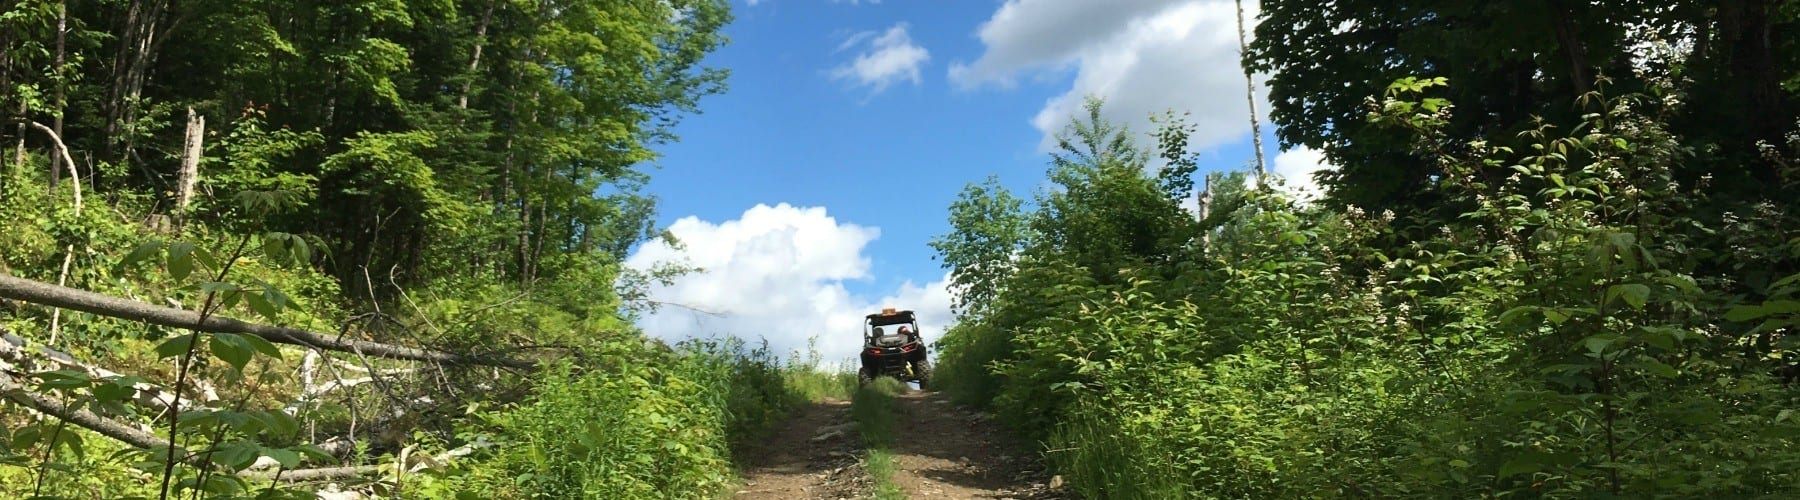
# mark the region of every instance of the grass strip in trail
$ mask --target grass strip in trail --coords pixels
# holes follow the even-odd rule
[[[865,444],[866,452],[865,468],[875,484],[873,497],[878,500],[902,499],[906,497],[893,477],[896,465],[893,449],[896,410],[895,397],[908,388],[904,384],[896,380],[884,377],[860,388],[853,397],[852,413]]]

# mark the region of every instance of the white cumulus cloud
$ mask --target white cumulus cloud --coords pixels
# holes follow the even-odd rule
[[[952,321],[947,276],[923,285],[909,281],[882,297],[857,296],[846,289],[845,282],[869,279],[871,262],[865,251],[880,236],[880,229],[837,221],[821,207],[795,207],[784,203],[773,206],[760,204],[745,211],[738,219],[716,223],[689,216],[678,220],[668,228],[686,249],[676,249],[658,240],[644,245],[626,260],[627,267],[645,270],[661,262],[685,262],[704,270],[678,278],[671,286],[656,285],[650,291],[651,300],[680,306],[665,306],[638,321],[650,335],[674,341],[687,338],[737,336],[753,343],[765,338],[778,355],[806,349],[809,337],[815,339],[825,362],[853,361],[861,342],[862,316],[886,307],[916,310],[928,340],[937,340]]]
[[[1313,177],[1314,173],[1335,168],[1326,160],[1323,152],[1302,146],[1279,153],[1273,160],[1273,172],[1283,178],[1287,189],[1302,199],[1316,199],[1324,193]]]
[[[1232,0],[1007,0],[976,33],[986,49],[976,61],[953,63],[948,75],[959,87],[972,90],[985,86],[1009,87],[1022,75],[1055,76],[1073,68],[1075,81],[1068,91],[1049,100],[1030,122],[1044,134],[1040,147],[1050,149],[1053,135],[1079,113],[1086,94],[1106,98],[1106,117],[1143,134],[1152,131],[1148,116],[1170,110],[1193,113],[1191,119],[1198,128],[1191,144],[1200,150],[1242,139],[1249,131],[1244,77],[1239,61],[1235,4]],[[1254,0],[1245,4],[1245,23],[1255,23],[1256,7]],[[1258,87],[1258,112],[1267,111],[1266,94]]]
[[[895,84],[909,81],[914,84],[921,83],[921,69],[929,60],[929,51],[913,43],[906,23],[899,23],[883,31],[865,31],[853,35],[838,47],[838,51],[860,49],[855,58],[832,69],[830,73],[833,79],[847,80],[857,85],[869,87],[876,94]]]

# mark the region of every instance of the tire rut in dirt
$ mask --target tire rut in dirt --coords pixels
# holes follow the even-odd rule
[[[1051,480],[1035,453],[1013,441],[1003,428],[983,414],[958,407],[936,392],[912,390],[902,394],[897,400],[896,432],[894,449],[897,465],[894,479],[910,498],[968,498],[1057,499],[1074,497],[1066,492],[1050,489]]]
[[[745,451],[744,481],[734,496],[738,499],[841,499],[864,498],[871,489],[871,485],[858,457],[862,449],[861,440],[851,423],[848,400],[824,400],[798,410],[771,435],[759,445]]]

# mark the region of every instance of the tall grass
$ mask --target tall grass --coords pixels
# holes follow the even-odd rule
[[[652,342],[614,344],[586,354],[584,364],[563,363],[547,369],[537,386],[534,399],[518,407],[484,416],[488,425],[463,432],[496,442],[493,455],[458,465],[452,472],[431,478],[414,493],[426,496],[467,492],[485,498],[719,498],[734,481],[733,452],[765,436],[773,425],[787,418],[794,408],[824,396],[847,397],[855,383],[853,375],[825,372],[810,364],[776,358],[765,345],[753,348],[736,339],[686,341],[669,350]]]
[[[1159,456],[1164,460],[1152,460],[1147,457],[1161,455],[1154,445],[1122,431],[1119,425],[1105,420],[1092,411],[1078,411],[1067,420],[1059,424],[1046,440],[1046,457],[1055,470],[1072,478],[1071,485],[1086,498],[1180,498],[1194,495],[1180,480],[1179,470],[1158,466],[1169,463],[1168,456]]]
[[[865,468],[875,484],[874,498],[881,500],[901,499],[906,497],[892,477],[896,466],[892,449],[895,437],[894,433],[896,404],[893,399],[908,388],[903,383],[891,378],[883,377],[859,389],[853,397],[852,413],[866,448]]]

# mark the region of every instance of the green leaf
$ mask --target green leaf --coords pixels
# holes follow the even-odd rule
[[[1681,328],[1665,326],[1643,327],[1644,333],[1638,337],[1647,344],[1666,351],[1675,350],[1679,342],[1687,338],[1687,333]]]
[[[1651,373],[1664,378],[1673,379],[1679,376],[1678,370],[1660,361],[1650,357],[1645,356],[1639,359],[1639,365]]]
[[[155,350],[159,358],[165,358],[183,356],[192,350],[195,339],[195,334],[187,334],[171,338],[158,345]]]
[[[242,295],[252,310],[264,318],[271,322],[278,321],[279,309],[270,302],[265,294],[253,293],[246,293]]]
[[[115,381],[94,385],[90,390],[96,399],[102,402],[117,401],[124,401],[130,399],[135,393],[135,389],[129,385],[121,384]]]
[[[1510,324],[1520,316],[1535,309],[1533,306],[1518,306],[1507,310],[1499,316],[1498,321],[1503,324]]]
[[[1726,320],[1736,322],[1744,322],[1754,320],[1769,314],[1761,305],[1746,305],[1735,307],[1729,310],[1725,315]]]
[[[1800,313],[1800,301],[1790,300],[1774,300],[1763,303],[1762,308],[1767,315],[1788,315]]]
[[[160,241],[151,241],[140,244],[136,247],[121,260],[116,267],[121,268],[126,267],[144,260],[163,249],[164,243]]]
[[[287,241],[291,237],[289,234],[280,232],[268,232],[263,235],[262,244],[265,255],[268,256],[271,261],[284,263],[290,260]]]
[[[194,268],[194,261],[191,255],[195,248],[193,244],[188,242],[175,242],[170,247],[166,259],[166,264],[172,277],[177,280],[184,280],[190,275]]]
[[[288,449],[265,449],[263,454],[279,462],[284,469],[294,469],[300,464],[301,456],[298,452]]]
[[[67,389],[86,387],[90,385],[92,381],[85,372],[73,370],[56,370],[36,373],[36,377],[41,381],[39,385],[46,388]]]
[[[1703,292],[1691,276],[1680,275],[1678,276],[1665,276],[1657,278],[1657,281],[1670,285],[1685,293],[1693,295],[1699,295]]]
[[[276,345],[265,338],[255,335],[246,334],[239,337],[245,342],[253,348],[256,352],[278,359],[282,359],[282,352]]]
[[[210,350],[213,355],[225,361],[240,373],[254,354],[255,349],[238,334],[226,333],[213,333],[209,343]]]
[[[1544,309],[1543,312],[1546,318],[1554,324],[1560,325],[1566,321],[1570,316],[1568,312],[1558,309]]]
[[[305,264],[311,261],[311,248],[304,238],[296,236],[291,239],[293,248],[292,253],[295,264]]]
[[[55,433],[54,442],[51,443],[53,448],[64,448],[74,455],[78,458],[85,458],[84,439],[81,433],[75,432],[59,432]]]
[[[1641,309],[1646,305],[1650,290],[1646,284],[1621,284],[1610,287],[1607,293],[1607,302],[1610,303],[1616,298],[1623,298],[1626,303],[1635,309]]]
[[[209,269],[219,269],[220,267],[212,252],[203,247],[195,247],[192,253],[193,256],[200,264],[205,266]]]
[[[297,451],[310,458],[317,463],[334,463],[338,460],[322,448],[316,445],[308,443],[290,448]]]
[[[1590,336],[1583,339],[1581,343],[1590,353],[1599,354],[1603,352],[1622,337],[1618,335],[1610,333],[1603,333]]]
[[[220,465],[239,471],[253,463],[259,455],[260,447],[252,443],[234,442],[220,447],[213,452],[212,461]]]
[[[42,424],[38,425],[31,425],[18,429],[13,433],[11,447],[15,449],[23,449],[33,447],[41,438],[43,434],[42,429]]]

